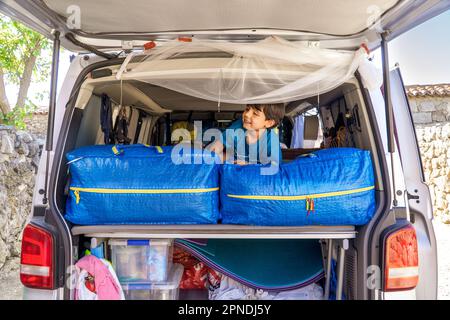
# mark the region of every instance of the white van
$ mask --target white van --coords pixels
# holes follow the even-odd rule
[[[73,291],[67,284],[70,277],[69,267],[75,263],[86,241],[95,236],[110,239],[127,237],[150,238],[204,238],[319,239],[323,245],[324,266],[329,280],[330,256],[338,261],[338,298],[343,295],[347,299],[437,299],[437,246],[431,222],[433,218],[429,189],[425,183],[421,160],[412,119],[399,68],[388,70],[387,45],[388,41],[450,8],[450,1],[429,0],[313,1],[221,1],[217,0],[181,1],[133,1],[124,6],[122,1],[47,0],[41,1],[19,1],[1,0],[0,11],[54,40],[54,50],[47,144],[42,156],[36,182],[31,219],[24,232],[22,248],[30,248],[30,244],[39,250],[22,250],[21,278],[25,299],[72,299]],[[256,43],[272,36],[309,48],[356,51],[364,44],[371,50],[381,47],[383,51],[384,96],[380,89],[368,90],[357,70],[336,87],[286,102],[286,128],[299,115],[310,115],[314,109],[321,124],[312,131],[305,122],[304,134],[313,140],[321,139],[326,128],[323,109],[342,111],[348,119],[353,119],[348,137],[354,147],[371,151],[376,183],[376,213],[370,222],[362,227],[348,226],[257,227],[253,226],[214,225],[205,227],[200,225],[130,226],[125,225],[75,226],[64,220],[67,180],[66,153],[78,147],[103,143],[99,115],[102,94],[106,94],[118,105],[126,105],[136,115],[128,130],[131,142],[156,145],[171,144],[171,139],[163,129],[177,120],[197,120],[230,121],[243,109],[245,104],[203,99],[171,89],[168,77],[159,86],[133,77],[133,70],[152,47],[161,48],[174,41],[210,41],[223,44]],[[233,58],[233,54],[218,49],[179,55],[176,59],[166,59],[159,72],[169,71],[175,80],[178,71],[189,84],[189,74],[198,75],[198,68],[218,69],[219,61]],[[73,59],[56,100],[58,56],[60,45],[80,54]],[[399,245],[402,236],[417,242],[417,246],[401,252],[389,249]],[[289,149],[282,152],[288,155],[297,152]],[[402,265],[391,261],[409,261]]]

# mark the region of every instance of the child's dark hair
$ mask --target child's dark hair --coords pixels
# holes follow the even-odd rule
[[[274,120],[275,124],[270,128],[274,128],[277,127],[284,117],[285,113],[285,107],[283,103],[278,103],[274,104],[248,104],[247,107],[254,108],[258,110],[263,112],[267,120]]]

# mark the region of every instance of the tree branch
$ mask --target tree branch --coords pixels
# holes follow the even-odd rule
[[[6,88],[4,80],[4,73],[2,68],[0,66],[0,110],[4,115],[10,112],[12,110],[11,109],[6,93]]]
[[[20,79],[19,90],[16,107],[24,107],[28,92],[31,82],[33,70],[36,63],[37,57],[39,55],[42,45],[41,40],[38,40],[34,46],[30,51],[29,54],[25,60],[25,66],[22,75]]]

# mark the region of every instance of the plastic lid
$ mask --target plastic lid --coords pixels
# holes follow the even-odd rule
[[[171,246],[173,241],[173,239],[112,239],[114,240],[109,240],[109,245],[112,246],[118,246],[116,245],[125,246]]]
[[[163,282],[157,282],[153,283],[149,282],[127,282],[121,283],[123,290],[170,290],[178,288],[183,274],[184,269],[183,265],[179,264],[173,264],[173,265],[169,274],[167,281]]]

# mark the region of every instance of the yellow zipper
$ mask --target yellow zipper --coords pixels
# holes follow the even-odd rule
[[[214,188],[192,189],[119,189],[97,188],[89,188],[71,187],[70,189],[76,192],[102,193],[111,194],[160,194],[183,193],[198,193],[218,191],[219,187]]]
[[[78,204],[80,203],[80,192],[98,193],[111,194],[163,194],[178,193],[176,194],[185,193],[199,193],[219,191],[219,188],[190,189],[117,189],[95,188],[88,188],[70,187],[70,190],[72,190],[75,197],[75,203]]]
[[[212,188],[208,188],[186,189],[120,189],[98,188],[89,188],[73,187],[69,187],[74,193],[76,204],[78,204],[80,200],[80,192],[96,193],[109,194],[172,194],[195,193],[202,193],[218,191],[220,187]]]
[[[285,201],[292,200],[305,200],[311,198],[320,198],[338,196],[346,195],[368,191],[374,189],[374,185],[369,187],[361,188],[357,189],[342,191],[325,193],[305,195],[293,196],[275,196],[253,195],[237,195],[227,194],[228,197],[233,198],[245,199],[258,200],[281,200]]]
[[[74,190],[74,195],[76,200],[76,204],[79,204],[80,198],[79,192],[78,190]]]

